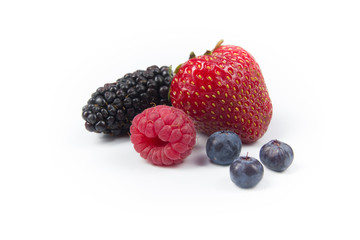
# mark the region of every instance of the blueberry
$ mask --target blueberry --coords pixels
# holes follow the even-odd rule
[[[210,161],[216,164],[221,165],[230,165],[239,155],[241,151],[242,146],[242,142],[237,134],[231,131],[219,131],[212,134],[208,139],[206,145],[206,151],[207,155],[210,159]]]
[[[233,161],[233,162],[230,166],[230,176],[232,181],[238,186],[242,188],[251,188],[258,184],[261,180],[263,178],[264,170],[264,169],[261,163],[256,159],[252,157],[244,156],[242,156]]]
[[[280,172],[284,171],[285,170],[290,166],[293,161],[294,155],[292,148],[289,145],[278,140],[271,140],[271,141],[261,147],[260,152],[260,159],[263,164],[268,168],[275,171]]]

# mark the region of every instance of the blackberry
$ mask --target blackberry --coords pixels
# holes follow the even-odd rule
[[[124,76],[113,83],[108,83],[96,90],[91,96],[87,103],[82,110],[82,116],[85,121],[85,127],[88,131],[93,132],[115,135],[123,135],[128,134],[132,119],[144,110],[155,105],[171,105],[168,96],[170,85],[173,75],[169,67],[165,66],[159,67],[154,65],[149,67],[145,70],[138,70],[132,73],[125,74]]]

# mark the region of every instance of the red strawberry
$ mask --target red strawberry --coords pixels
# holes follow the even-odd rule
[[[199,131],[209,135],[216,131],[223,130],[230,130],[236,132],[240,137],[243,143],[249,143],[254,142],[264,135],[270,122],[272,115],[272,104],[259,66],[251,55],[246,51],[240,47],[229,45],[220,46],[221,41],[213,52],[208,52],[204,55],[193,58],[184,63],[178,70],[172,81],[170,95],[172,105],[183,110],[195,120],[195,125]]]

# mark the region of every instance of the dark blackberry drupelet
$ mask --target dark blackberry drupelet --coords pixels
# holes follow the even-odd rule
[[[128,133],[133,118],[147,108],[157,105],[171,105],[168,96],[170,85],[173,75],[169,67],[165,66],[159,67],[154,65],[149,67],[145,70],[138,70],[132,73],[128,73],[113,83],[108,83],[96,90],[91,96],[87,103],[82,110],[82,116],[85,121],[85,127],[88,131],[93,132],[115,135],[124,135]]]

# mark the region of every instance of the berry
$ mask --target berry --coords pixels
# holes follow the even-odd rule
[[[216,164],[221,165],[230,165],[239,155],[241,151],[242,145],[241,141],[238,135],[231,131],[219,131],[212,134],[208,139],[206,145],[206,151],[207,155],[210,159],[210,161]]]
[[[182,110],[172,107],[163,105],[159,105],[145,110],[134,118],[130,127],[131,141],[134,145],[135,150],[145,159],[155,165],[164,166],[174,165],[182,162],[191,152],[196,140],[196,133],[194,123]]]
[[[230,176],[232,181],[238,186],[242,188],[251,188],[258,184],[261,180],[263,176],[264,172],[264,169],[261,163],[256,159],[252,157],[244,156],[242,156],[233,161],[233,162],[230,166]]]
[[[140,113],[145,109],[159,104],[170,105],[168,98],[168,93],[170,84],[172,77],[168,67],[164,66],[160,68],[156,66],[150,66],[146,71],[142,70],[138,70],[132,73],[128,73],[113,83],[108,83],[98,89],[92,95],[87,104],[82,108],[82,116],[85,121],[85,126],[88,131],[93,132],[115,135],[123,135],[128,133],[132,120],[136,114]]]
[[[289,145],[278,140],[271,140],[271,141],[261,147],[260,152],[260,159],[263,164],[270,169],[279,172],[281,172],[285,170],[292,164],[294,156],[293,150],[292,149]]]
[[[254,58],[246,51],[240,47],[229,45],[222,46],[220,41],[213,52],[208,52],[204,55],[189,59],[177,70],[175,75],[171,84],[170,96],[172,105],[183,110],[195,120],[195,124],[198,130],[208,135],[220,130],[231,130],[239,135],[243,143],[250,143],[254,142],[264,135],[272,117],[272,104],[260,69]]]

